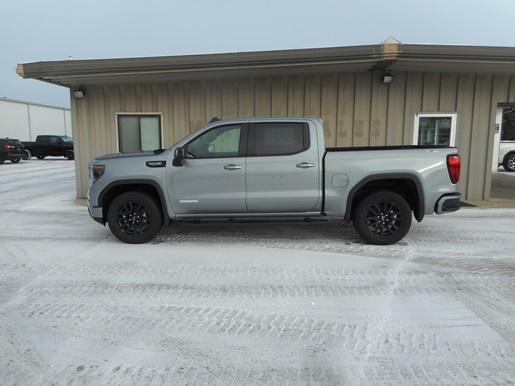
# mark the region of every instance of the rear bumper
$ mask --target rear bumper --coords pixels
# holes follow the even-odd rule
[[[448,194],[445,194],[441,196],[435,205],[435,213],[440,214],[452,212],[459,210],[461,206],[460,200],[461,196],[461,193],[452,193]]]
[[[8,152],[10,153],[5,153],[4,158],[7,159],[14,159],[23,158],[25,154],[24,152]]]

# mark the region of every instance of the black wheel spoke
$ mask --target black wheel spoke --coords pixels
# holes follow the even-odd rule
[[[138,236],[144,233],[148,229],[150,222],[146,207],[137,202],[133,201],[128,201],[119,207],[117,215],[117,223],[121,231],[131,236]]]
[[[370,231],[371,232],[379,236],[389,236],[400,230],[401,220],[401,211],[398,205],[392,201],[383,201],[379,202],[376,202],[370,205],[364,214],[364,219]]]

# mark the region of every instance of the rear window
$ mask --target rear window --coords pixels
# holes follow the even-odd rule
[[[259,123],[251,124],[249,129],[248,144],[248,156],[270,156],[289,155],[299,153],[309,148],[309,131],[307,123],[284,122],[272,123]]]

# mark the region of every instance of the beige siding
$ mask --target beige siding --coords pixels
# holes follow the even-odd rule
[[[167,83],[89,87],[85,98],[72,101],[73,136],[76,140],[77,176],[78,198],[86,195],[87,163],[89,159],[102,154],[117,151],[116,112],[156,112],[162,114],[163,136],[164,146],[169,146],[215,116],[226,119],[240,117],[291,116],[322,117],[326,127],[327,146],[354,146],[412,144],[414,117],[418,112],[458,112],[456,144],[463,159],[463,167],[460,189],[469,200],[487,199],[489,195],[491,152],[496,105],[500,102],[515,101],[515,79],[511,76],[446,73],[394,72],[392,84],[383,84],[380,73],[362,72],[355,73],[295,75],[222,80],[186,81]]]

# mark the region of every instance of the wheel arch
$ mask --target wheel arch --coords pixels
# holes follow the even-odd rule
[[[164,194],[159,184],[153,180],[143,179],[139,179],[137,180],[118,180],[110,183],[99,193],[97,206],[102,207],[102,220],[105,224],[109,206],[114,199],[114,198],[123,193],[130,191],[144,192],[153,196],[156,200],[162,212],[163,225],[169,225],[169,218]]]
[[[366,196],[373,192],[384,190],[394,191],[402,195],[411,207],[418,222],[423,220],[425,213],[425,204],[424,193],[420,179],[417,175],[410,173],[388,173],[384,174],[376,174],[368,176],[359,181],[350,191],[347,200],[344,217],[347,222],[351,220],[353,211]]]

